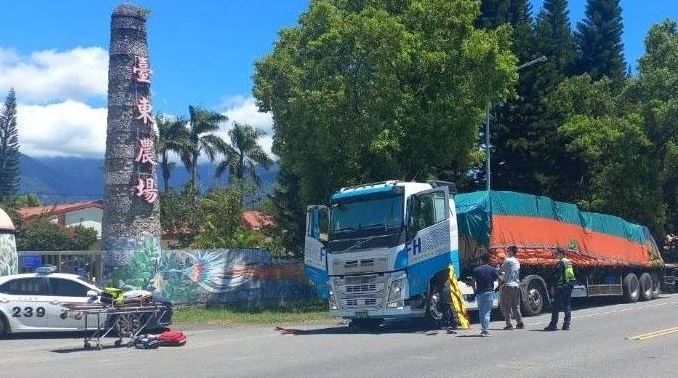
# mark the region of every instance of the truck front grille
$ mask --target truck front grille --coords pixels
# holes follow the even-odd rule
[[[357,294],[372,293],[376,293],[378,290],[378,285],[376,284],[363,284],[361,285],[346,285],[345,288],[345,292],[348,294]]]
[[[386,277],[378,275],[363,275],[361,276],[348,276],[341,278],[336,278],[333,282],[334,290],[336,297],[339,308],[359,308],[368,307],[373,308],[380,307],[383,303],[386,292]]]
[[[346,299],[340,300],[340,308],[352,308],[373,307],[378,307],[382,303],[381,299],[377,298],[354,298],[350,299]]]

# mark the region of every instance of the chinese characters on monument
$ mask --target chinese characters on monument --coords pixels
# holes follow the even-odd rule
[[[135,161],[137,165],[138,179],[137,184],[133,186],[134,194],[149,203],[154,203],[158,197],[158,190],[155,178],[155,167],[157,164],[155,156],[154,145],[153,125],[155,124],[152,113],[153,108],[148,96],[141,96],[135,98],[135,119],[138,123],[137,130],[137,151]],[[140,56],[135,56],[133,69],[132,67],[133,78],[136,83],[150,84],[150,77],[152,73],[148,58]]]
[[[150,76],[152,72],[150,69],[150,65],[147,57],[135,56],[135,64],[133,68],[134,77],[135,81],[145,83],[150,83]]]

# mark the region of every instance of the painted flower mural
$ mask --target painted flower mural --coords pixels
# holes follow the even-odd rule
[[[15,243],[15,239],[13,234],[0,234],[0,276],[10,275],[18,273],[18,257]]]

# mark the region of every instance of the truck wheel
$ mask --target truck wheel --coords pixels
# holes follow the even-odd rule
[[[527,289],[527,295],[523,302],[523,315],[528,317],[533,316],[539,315],[543,311],[545,303],[546,297],[544,288],[541,282],[534,279],[529,282]]]
[[[447,326],[450,320],[450,311],[453,311],[451,301],[451,295],[449,287],[446,280],[444,283],[438,283],[436,284],[432,283],[431,287],[431,291],[428,297],[426,307],[426,318],[430,327],[438,329],[442,327]]]
[[[624,297],[625,301],[629,303],[633,303],[638,301],[640,294],[640,287],[639,282],[637,277],[634,273],[630,273],[625,276],[623,281],[623,285]]]
[[[654,287],[651,276],[646,272],[641,274],[639,281],[640,289],[640,298],[638,298],[642,301],[648,301],[652,299],[654,290]]]

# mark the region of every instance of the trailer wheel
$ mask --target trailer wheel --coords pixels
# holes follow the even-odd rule
[[[543,311],[545,304],[546,297],[545,290],[543,284],[538,280],[534,279],[529,282],[526,292],[527,294],[523,301],[523,315],[528,317],[533,316],[539,315]]]
[[[625,301],[629,303],[633,303],[638,301],[640,294],[640,287],[639,282],[637,277],[634,273],[630,273],[625,276],[623,281],[623,285],[624,297]]]
[[[646,272],[641,274],[639,281],[640,289],[640,298],[638,298],[642,301],[648,301],[652,299],[654,290],[654,287],[651,276]]]
[[[661,282],[657,273],[652,273],[650,274],[653,284],[653,294],[652,299],[656,299],[660,297],[659,296],[661,292]]]

